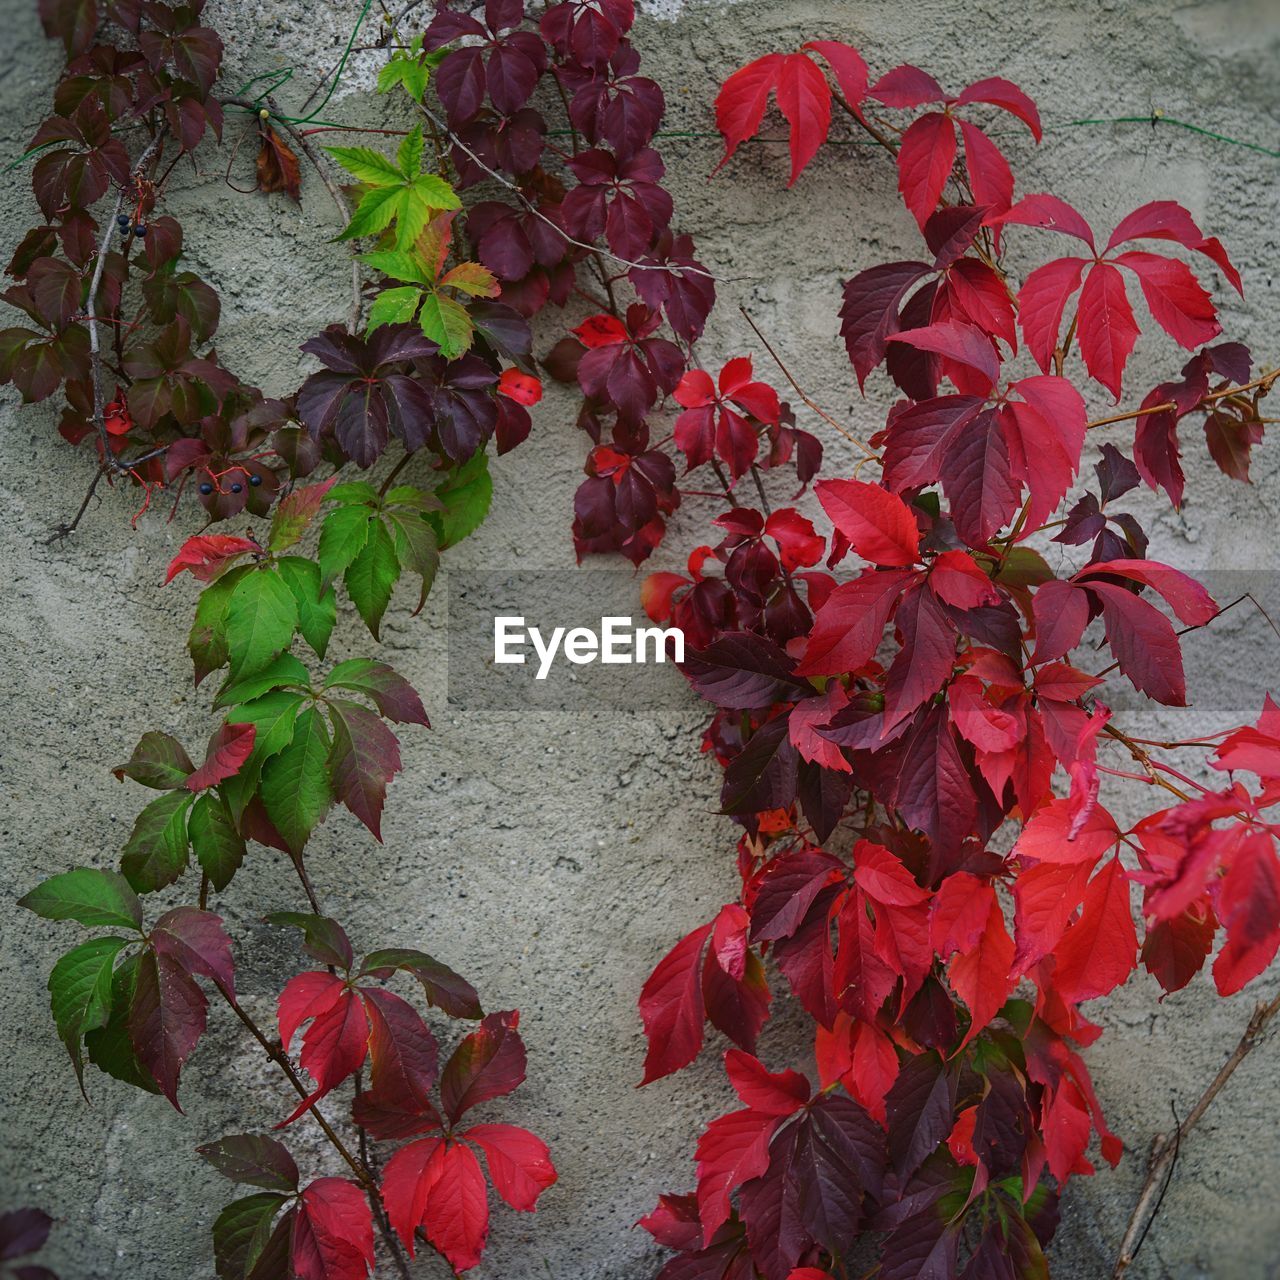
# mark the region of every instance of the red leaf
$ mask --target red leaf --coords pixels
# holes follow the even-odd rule
[[[1000,363],[997,352],[990,339],[973,325],[952,321],[899,332],[891,337],[888,341],[905,343],[919,350],[929,351],[961,364],[978,372],[990,387],[999,375]]]
[[[1237,292],[1243,293],[1239,275],[1227,256],[1226,251],[1217,239],[1204,237],[1191,215],[1183,207],[1172,201],[1159,201],[1146,204],[1125,217],[1116,228],[1107,244],[1107,251],[1126,241],[1148,238],[1172,241],[1209,258],[1221,269]]]
[[[297,1280],[363,1280],[375,1264],[372,1217],[368,1201],[357,1185],[345,1179],[329,1177],[315,1180],[302,1191],[292,1236],[290,1263]]]
[[[334,795],[369,829],[376,839],[381,840],[380,819],[388,784],[402,768],[398,740],[379,717],[361,705],[344,699],[331,698],[328,705],[332,715],[333,737],[328,763]]]
[[[987,605],[998,604],[1000,596],[991,580],[969,553],[962,550],[946,551],[934,559],[928,578],[930,588],[939,599],[955,608],[967,611]]]
[[[1091,564],[1075,577],[1075,581],[1092,585],[1094,575],[1108,574],[1122,577],[1150,587],[1160,595],[1185,625],[1196,627],[1203,626],[1217,616],[1219,609],[1209,592],[1195,579],[1177,569],[1154,561],[1133,559],[1117,559]]]
[[[876,565],[907,566],[917,562],[919,534],[915,519],[902,499],[876,484],[855,480],[828,480],[817,483],[815,490],[820,502],[835,526],[864,560]]]
[[[211,735],[204,763],[185,780],[185,787],[194,792],[202,791],[235,775],[252,752],[256,734],[256,726],[251,723],[225,723]]]
[[[948,973],[951,986],[969,1009],[971,1021],[960,1046],[967,1044],[976,1034],[989,1024],[1016,986],[1011,970],[1015,951],[1013,941],[1009,936],[998,901],[992,900],[984,930],[972,950],[957,955],[951,962]]]
[[[1011,205],[1015,184],[1013,175],[1007,160],[999,148],[985,132],[967,121],[961,120],[959,126],[964,145],[965,163],[974,200],[980,205],[995,211],[1007,209]]]
[[[1186,689],[1179,641],[1171,623],[1156,607],[1120,586],[1096,580],[1089,580],[1087,589],[1098,596],[1102,603],[1107,641],[1122,671],[1139,691],[1166,705],[1183,706],[1186,702]]]
[[[895,108],[910,108],[929,102],[946,102],[947,96],[936,80],[927,73],[912,65],[904,64],[892,69],[879,79],[869,91],[870,95],[887,106]]]
[[[1105,262],[1097,262],[1090,270],[1081,292],[1078,311],[1078,330],[1081,354],[1090,375],[1111,391],[1116,400],[1120,399],[1123,370],[1139,334],[1126,293],[1124,279],[1117,268]]]
[[[958,534],[971,546],[982,547],[1001,529],[1012,521],[1021,499],[1021,486],[1015,478],[1013,461],[1003,424],[1006,416],[990,410],[983,410],[964,430],[956,435],[947,447],[942,479]]]
[[[853,581],[838,585],[816,615],[803,658],[795,670],[798,676],[837,674],[858,670],[873,657],[883,637],[884,629],[903,592],[916,576],[910,572],[869,570]]]
[[[1240,842],[1217,892],[1218,915],[1226,929],[1227,941],[1214,963],[1213,974],[1219,994],[1232,995],[1265,970],[1280,947],[1280,868],[1270,836],[1258,832]]]
[[[956,628],[928,587],[920,585],[905,593],[898,607],[895,621],[901,636],[901,646],[889,670],[884,691],[884,735],[888,733],[938,692],[951,674],[955,661]]]
[[[1033,596],[1032,603],[1036,642],[1032,663],[1052,662],[1063,657],[1079,643],[1089,619],[1089,601],[1085,592],[1071,583],[1055,579],[1040,586]]]
[[[1088,245],[1091,251],[1095,251],[1095,243],[1092,231],[1088,223],[1074,208],[1058,197],[1046,193],[1026,195],[1008,211],[991,220],[993,224],[1001,225],[1010,224],[1023,225],[1054,230],[1081,240]]]
[[[1212,949],[1218,924],[1206,897],[1172,918],[1148,923],[1141,952],[1142,963],[1168,994],[1181,989],[1198,973]]]
[[[487,1190],[479,1161],[468,1147],[442,1139],[427,1138],[400,1148],[388,1162],[383,1175],[382,1194],[390,1222],[411,1257],[415,1255],[415,1232],[420,1225],[433,1246],[440,1251],[456,1272],[469,1269],[480,1263],[488,1231]]]
[[[939,956],[946,958],[957,951],[968,952],[976,945],[986,928],[994,895],[992,887],[966,872],[958,872],[944,878],[933,901],[930,922],[930,942]]]
[[[589,350],[624,343],[628,338],[627,330],[621,320],[609,314],[598,314],[585,320],[572,331]]]
[[[935,209],[955,163],[957,146],[954,126],[950,118],[940,112],[931,112],[915,120],[902,136],[898,154],[898,186],[907,207],[922,229]],[[881,96],[873,90],[873,96]]]
[[[1075,864],[1086,862],[1093,863],[1119,841],[1119,831],[1114,819],[1104,807],[1096,805],[1075,835],[1070,834],[1074,821],[1069,799],[1054,799],[1041,807],[1025,825],[1009,856],[1032,858],[1038,863]]]
[[[1033,530],[1039,528],[1065,496],[1077,473],[1086,434],[1087,411],[1083,397],[1067,379],[1051,376],[1022,378],[1010,386],[1023,400],[1008,402],[1005,420],[1013,473],[1030,489],[1031,501],[1024,527]]]
[[[1086,890],[1080,917],[1069,928],[1055,950],[1056,963],[1053,974],[1053,986],[1064,1000],[1075,1003],[1107,994],[1124,981],[1136,966],[1138,943],[1130,905],[1129,881],[1118,858],[1113,858],[1090,882]]]
[[[1041,124],[1038,110],[1033,100],[1015,84],[1003,78],[991,77],[975,82],[962,91],[955,101],[957,106],[978,102],[994,105],[1010,113],[1026,123],[1036,141],[1040,142],[1042,138]]]
[[[296,201],[301,201],[301,177],[299,161],[296,155],[269,124],[262,122],[260,126],[260,145],[256,163],[256,175],[259,189],[265,193],[284,192]]]
[[[234,968],[231,943],[220,917],[210,912],[191,907],[176,907],[167,912],[158,919],[151,930],[151,943],[156,951],[171,958],[191,976],[202,975],[218,983],[233,997],[235,993]]]
[[[372,1131],[393,1112],[401,1123],[395,1136],[405,1136],[402,1122],[407,1122],[415,1133],[443,1127],[429,1096],[438,1074],[438,1046],[433,1034],[412,1005],[392,992],[378,987],[368,987],[361,991],[370,1029],[371,1086],[360,1094],[357,1105],[359,1109],[377,1111],[378,1119],[367,1125]]]
[[[541,1193],[556,1182],[557,1176],[547,1145],[529,1131],[516,1126],[500,1124],[473,1126],[462,1135],[465,1139],[478,1145],[485,1153],[492,1182],[499,1194],[512,1208],[522,1211],[532,1211]]]
[[[867,96],[868,80],[868,71],[865,61],[857,50],[845,43],[828,40],[813,40],[805,43],[802,47],[817,53],[828,63],[835,75],[841,94],[849,105],[860,115],[860,105]]]
[[[188,539],[169,564],[165,580],[166,584],[184,570],[190,571],[194,577],[203,582],[212,582],[229,564],[231,560],[243,554],[261,551],[258,544],[248,539],[226,535],[197,535]]]
[[[642,1085],[670,1074],[692,1062],[702,1047],[704,1015],[700,978],[700,958],[712,926],[708,924],[700,927],[681,940],[660,962],[643,986],[639,1000],[639,1007],[648,1043]]]
[[[916,262],[895,262],[872,267],[855,276],[845,285],[840,313],[842,335],[861,390],[869,373],[884,360],[889,337],[900,330],[900,308],[908,293],[929,271],[927,264]]]
[[[312,1094],[302,1100],[280,1127],[293,1122],[319,1100],[358,1070],[367,1057],[370,1037],[370,1027],[362,1001],[349,989],[343,991],[329,1008],[315,1016],[303,1036],[299,1062],[315,1081],[316,1089]]]
[[[1069,257],[1053,261],[1031,272],[1019,292],[1019,320],[1027,347],[1042,371],[1048,373],[1054,363],[1054,354],[1058,346],[1062,319],[1067,302],[1079,287],[1086,259]]]
[[[723,167],[739,145],[757,131],[763,118],[770,93],[776,84],[784,55],[772,52],[752,62],[729,76],[719,90],[715,102],[716,125],[724,139],[726,150],[717,168]]]
[[[1182,261],[1151,253],[1132,251],[1120,255],[1113,261],[1134,271],[1152,316],[1171,337],[1187,349],[1194,349],[1211,341],[1222,331],[1212,299],[1199,283],[1190,268]]]
[[[696,1148],[697,1170],[697,1195],[704,1247],[710,1245],[713,1237],[731,1214],[730,1195],[738,1186],[764,1173],[769,1163],[769,1141],[780,1123],[777,1115],[747,1109],[731,1112],[712,1121],[700,1137]]]
[[[278,1000],[278,1026],[281,1044],[287,1053],[298,1028],[302,1023],[329,1010],[343,994],[346,985],[335,974],[319,971],[309,971],[297,975],[287,983]]]
[[[530,406],[537,404],[543,396],[542,382],[536,377],[526,374],[515,368],[507,368],[500,377],[497,386],[497,391],[521,405]]]
[[[1083,900],[1090,876],[1101,854],[1077,863],[1044,863],[1022,870],[1014,883],[1016,953],[1014,971],[1020,975],[1028,970],[1056,947],[1075,912]]]
[[[510,1093],[525,1079],[526,1051],[517,1030],[519,1015],[516,1011],[490,1013],[482,1021],[479,1028],[461,1041],[445,1066],[440,1081],[441,1100],[447,1115],[455,1123],[469,1108]]]
[[[847,893],[838,914],[838,938],[833,981],[836,996],[848,1011],[865,1021],[874,1021],[881,1007],[893,988],[898,976],[881,957],[875,945],[874,926],[868,914],[868,900],[861,890],[855,888]]]
[[[778,106],[790,126],[791,173],[787,185],[792,185],[826,139],[829,131],[831,111],[831,90],[821,70],[806,56],[800,53],[788,55],[780,66],[776,89]]]
[[[725,1056],[725,1067],[734,1090],[747,1108],[766,1115],[781,1117],[793,1114],[808,1101],[811,1091],[808,1079],[798,1072],[788,1069],[778,1073],[771,1073],[752,1055],[739,1049],[730,1049]]]
[[[127,1022],[129,1038],[139,1061],[154,1078],[163,1093],[178,1111],[177,1090],[181,1069],[203,1033],[206,1024],[207,1000],[182,964],[163,951],[147,949],[139,957],[136,982]]]

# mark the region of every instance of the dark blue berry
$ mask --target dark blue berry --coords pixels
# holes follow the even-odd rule
[[[254,474],[249,477],[249,482],[251,486],[256,487],[260,486],[262,483],[262,476]]]
[[[148,228],[145,224],[138,223],[140,224],[135,225],[133,231],[135,237],[142,238],[146,236]]]
[[[126,214],[121,213],[117,217],[117,225],[123,230],[127,230],[131,224],[131,218]]]
[[[199,485],[199,491],[201,495],[208,496],[214,492],[214,487],[210,482],[205,482]]]
[[[238,494],[242,492],[244,486],[239,482],[231,483],[230,490],[233,494]]]

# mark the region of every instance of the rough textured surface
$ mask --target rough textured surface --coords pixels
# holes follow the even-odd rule
[[[530,1051],[530,1080],[504,1117],[528,1123],[551,1141],[562,1178],[533,1218],[499,1211],[484,1275],[510,1280],[641,1280],[657,1271],[658,1254],[632,1225],[661,1190],[689,1185],[693,1135],[728,1093],[711,1053],[679,1078],[636,1093],[642,1046],[633,1002],[643,977],[668,945],[733,893],[732,828],[714,815],[715,771],[696,751],[702,711],[688,698],[647,711],[452,711],[445,698],[445,592],[416,620],[400,609],[385,628],[392,659],[425,694],[435,730],[406,734],[406,772],[390,795],[383,847],[341,815],[317,834],[312,862],[326,905],[365,945],[422,944],[473,976],[491,1008],[520,1006]],[[208,1226],[229,1188],[190,1153],[196,1142],[275,1121],[285,1098],[268,1067],[224,1018],[194,1058],[183,1083],[189,1117],[96,1075],[84,1107],[48,1021],[42,977],[70,930],[33,921],[12,907],[16,892],[77,862],[112,864],[140,800],[106,773],[146,728],[161,725],[193,741],[203,732],[205,699],[187,691],[182,642],[192,597],[186,584],[157,590],[165,560],[198,520],[185,506],[172,524],[153,511],[131,532],[132,494],[106,493],[72,543],[46,547],[47,527],[74,507],[91,473],[89,457],[57,441],[51,411],[17,408],[3,396],[3,746],[0,750],[0,951],[4,961],[1,1204],[42,1203],[59,1219],[49,1259],[68,1279],[135,1276],[175,1280],[209,1276]],[[851,38],[876,68],[919,61],[951,87],[996,72],[1014,78],[1038,99],[1048,121],[1164,113],[1275,145],[1280,21],[1270,0],[1049,2],[744,0],[729,9],[692,0],[649,0],[635,40],[668,95],[672,130],[707,130],[717,79],[752,56],[815,35]],[[870,431],[884,405],[858,401],[835,335],[837,282],[856,269],[916,248],[885,160],[863,147],[836,147],[788,193],[781,146],[751,145],[709,186],[715,140],[688,136],[664,143],[681,219],[727,284],[702,355],[707,364],[752,346],[736,308],[748,306],[817,401]],[[1177,197],[1228,243],[1248,285],[1246,302],[1222,292],[1227,330],[1269,361],[1278,357],[1276,161],[1166,125],[1051,129],[1039,154],[1015,128],[1007,140],[1026,189],[1059,191],[1103,226],[1146,198]],[[231,363],[276,392],[297,385],[300,340],[345,311],[348,275],[324,192],[308,173],[303,205],[234,195],[215,155],[202,153],[201,173],[180,175],[168,201],[183,216],[194,265],[224,293],[220,348]],[[1220,1002],[1203,981],[1159,1006],[1153,982],[1139,980],[1095,1009],[1109,1032],[1089,1058],[1112,1123],[1132,1149],[1118,1171],[1072,1183],[1055,1252],[1055,1276],[1083,1280],[1105,1274],[1140,1181],[1148,1137],[1191,1104],[1236,1040],[1254,995]],[[1163,1212],[1132,1275],[1139,1280],[1249,1280],[1276,1275],[1280,1046],[1267,1046],[1250,1058],[1185,1150]],[[494,516],[450,557],[454,568],[571,568],[567,520],[584,450],[562,395],[540,407],[532,440],[497,466]],[[1150,511],[1155,553],[1198,568],[1275,569],[1280,453],[1264,445],[1249,490],[1222,479],[1193,442],[1188,504],[1180,515]],[[210,17],[228,37],[228,86],[282,64],[300,67],[285,101],[300,101],[314,71],[335,63],[357,8],[284,0],[213,0]],[[296,890],[281,859],[257,850],[221,905],[238,937],[246,1002],[266,1018],[273,982],[295,962],[290,942],[255,922],[263,906],[295,906]],[[25,0],[0,0],[0,156],[17,155],[43,112],[56,63]],[[1198,664],[1196,725],[1221,727],[1253,709],[1237,687],[1242,653],[1264,654],[1264,624],[1240,611]],[[375,121],[380,109],[360,96],[371,54],[325,108],[329,118]],[[24,179],[11,173],[1,192],[5,250],[33,212]],[[1175,367],[1176,353],[1154,340],[1139,349],[1132,386],[1150,385]],[[692,501],[675,526],[671,549],[702,540],[708,504]],[[800,1034],[784,1015],[772,1026],[762,1052],[781,1058]],[[339,656],[364,640],[350,617],[340,625]],[[414,1275],[445,1277],[441,1265],[423,1260]]]

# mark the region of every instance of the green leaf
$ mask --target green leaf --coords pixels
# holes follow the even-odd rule
[[[215,709],[235,704],[248,702],[283,686],[295,685],[310,688],[310,673],[304,664],[292,653],[282,653],[259,670],[237,679],[228,679],[219,692],[213,704]]]
[[[335,486],[327,495],[329,501],[344,505],[355,504],[376,505],[378,501],[378,492],[371,483],[363,481],[349,481]]]
[[[304,694],[286,690],[275,690],[236,707],[227,716],[228,723],[252,723],[257,727],[251,759],[262,762],[281,751],[292,739],[296,717],[305,700]],[[225,788],[233,779],[227,779],[221,786]]]
[[[367,506],[340,506],[328,515],[322,528],[319,542],[318,559],[325,583],[331,582],[343,573],[362,551],[369,537],[373,513]]]
[[[227,614],[227,635],[232,675],[238,678],[261,669],[290,645],[298,620],[298,611],[294,596],[280,575],[268,567],[256,569],[240,581],[233,592]]]
[[[412,284],[385,290],[376,296],[370,308],[366,334],[370,334],[382,325],[409,323],[413,320],[424,295],[421,289]]]
[[[404,187],[380,186],[369,191],[363,196],[348,225],[336,238],[340,241],[376,235],[385,230],[397,216]]]
[[[404,176],[386,155],[365,147],[332,146],[323,148],[360,181],[376,188],[402,185]]]
[[[118,779],[129,778],[153,789],[166,790],[181,788],[195,768],[181,744],[169,734],[157,731],[147,731],[140,739],[128,762],[112,771]]]
[[[106,1024],[85,1034],[85,1045],[90,1061],[100,1069],[115,1078],[151,1093],[160,1093],[160,1088],[150,1073],[138,1060],[129,1035],[128,1018],[136,989],[141,957],[140,953],[128,957],[117,967],[112,978],[111,1007]]]
[[[453,359],[465,353],[471,346],[474,334],[474,326],[466,309],[459,301],[438,292],[425,292],[418,320],[422,333],[437,343],[444,358]]]
[[[421,578],[421,590],[415,613],[421,609],[433,584],[439,566],[440,556],[435,530],[428,522],[424,515],[411,509],[387,511],[397,557],[403,567]]]
[[[114,936],[94,938],[65,954],[55,963],[48,981],[52,1012],[58,1033],[67,1049],[83,1092],[83,1064],[82,1041],[86,1032],[106,1026],[110,1012],[113,971],[116,957],[131,940]]]
[[[404,138],[399,146],[396,161],[401,173],[407,178],[414,178],[419,174],[424,148],[424,133],[422,124],[418,123]]]
[[[19,900],[19,905],[46,919],[55,920],[74,920],[88,927],[122,927],[141,930],[143,906],[124,878],[119,873],[82,867],[57,875],[43,882]]]
[[[380,624],[401,571],[391,536],[381,520],[375,520],[370,525],[368,541],[363,549],[347,568],[343,579],[349,595],[374,638],[379,639]]]
[[[304,934],[304,951],[322,963],[349,971],[354,958],[350,942],[345,931],[340,924],[331,918],[302,912],[278,911],[267,915],[266,922],[279,926],[300,928]]]
[[[377,92],[386,93],[400,84],[412,100],[419,104],[423,102],[429,81],[429,67],[415,57],[407,56],[403,53],[398,53],[383,66],[379,73],[377,81]]]
[[[401,506],[424,512],[444,509],[443,505],[434,493],[423,490],[412,485],[401,485],[392,488],[384,497],[384,506],[390,508]]]
[[[228,803],[221,795],[207,790],[199,796],[192,808],[188,823],[188,833],[196,859],[216,891],[220,891],[228,885],[241,864],[246,852],[245,841],[236,828]]]
[[[249,1280],[270,1246],[272,1254],[279,1253],[279,1268],[271,1274],[283,1276],[288,1273],[287,1231],[283,1236],[285,1245],[278,1244],[275,1237],[283,1233],[278,1230],[273,1236],[272,1225],[277,1213],[291,1198],[275,1192],[260,1192],[234,1201],[220,1212],[212,1227],[216,1272],[220,1280]],[[290,1226],[291,1211],[281,1223],[282,1229]]]
[[[165,793],[143,809],[139,815],[121,857],[121,870],[132,888],[139,893],[155,891],[175,881],[187,867],[189,848],[186,819],[195,796],[185,790]]]
[[[261,795],[268,815],[293,853],[300,853],[315,826],[323,819],[331,803],[331,788],[326,763],[330,747],[329,731],[316,707],[307,707],[298,715],[292,740],[286,748],[266,763],[262,772]]]
[[[253,570],[253,565],[240,565],[232,569],[203,590],[198,600],[193,623],[187,645],[195,668],[195,682],[198,686],[208,674],[226,664],[229,656],[226,635],[226,623],[230,602],[236,586]]]
[[[397,250],[376,250],[360,255],[361,259],[380,272],[393,278],[419,284],[432,284],[435,279],[434,271],[424,263],[416,252]]]
[[[300,557],[287,557],[277,561],[277,567],[294,596],[298,611],[298,630],[306,642],[319,657],[324,657],[336,620],[336,593],[332,588],[323,584],[320,566],[314,561]]]
[[[443,550],[457,544],[479,527],[487,514],[492,498],[492,482],[488,469],[488,460],[485,452],[481,450],[460,466],[452,468],[435,491],[444,507],[443,511],[429,515],[428,519],[436,530],[439,547]]]

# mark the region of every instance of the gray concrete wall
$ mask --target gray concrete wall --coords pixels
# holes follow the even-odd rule
[[[714,815],[717,772],[696,749],[703,711],[687,696],[654,711],[451,711],[444,698],[445,591],[414,620],[400,598],[385,629],[387,655],[424,693],[435,729],[405,734],[405,772],[389,796],[383,847],[341,813],[320,829],[310,858],[327,908],[348,923],[359,945],[420,944],[474,977],[490,1007],[521,1007],[531,1076],[505,1115],[549,1139],[562,1177],[534,1217],[498,1211],[484,1275],[505,1280],[643,1280],[660,1257],[634,1223],[661,1190],[691,1185],[693,1136],[730,1098],[711,1053],[678,1078],[637,1093],[643,1043],[633,1005],[642,979],[671,942],[734,893],[731,826]],[[42,982],[72,932],[17,913],[14,895],[77,862],[112,865],[141,799],[106,773],[146,728],[162,725],[193,743],[206,731],[206,696],[189,693],[182,644],[193,596],[186,584],[158,590],[166,559],[199,521],[187,506],[171,524],[156,510],[131,531],[132,493],[105,493],[71,543],[46,546],[48,526],[72,510],[91,475],[90,455],[59,442],[49,408],[20,410],[6,388],[0,465],[5,733],[0,751],[0,947],[3,958],[0,1204],[41,1203],[59,1219],[49,1258],[65,1277],[188,1280],[210,1276],[208,1226],[230,1187],[191,1155],[198,1141],[275,1121],[287,1099],[265,1064],[221,1016],[183,1076],[187,1116],[95,1074],[86,1108],[50,1026]],[[850,38],[879,70],[914,60],[954,88],[989,73],[1011,76],[1037,98],[1047,121],[1163,112],[1275,147],[1280,136],[1280,18],[1273,0],[993,3],[983,0],[747,0],[727,8],[694,0],[644,0],[635,39],[668,96],[670,129],[707,130],[718,80],[752,56],[816,35]],[[862,148],[836,148],[788,194],[782,147],[751,146],[709,186],[717,142],[695,137],[663,145],[681,219],[716,272],[749,279],[727,287],[702,350],[706,364],[754,347],[736,311],[747,303],[815,398],[870,432],[884,409],[882,390],[860,402],[836,337],[837,287],[852,271],[917,248],[885,160]],[[1280,356],[1276,160],[1177,129],[1133,126],[1050,130],[1039,152],[1015,130],[1006,141],[1026,189],[1058,191],[1103,227],[1148,198],[1177,197],[1227,242],[1248,284],[1245,302],[1220,292],[1227,330],[1272,363]],[[202,151],[199,173],[183,172],[172,193],[195,265],[224,295],[219,349],[233,365],[277,393],[295,387],[304,368],[297,343],[345,310],[348,275],[322,188],[308,173],[303,206],[230,193],[215,154]],[[1141,978],[1095,1008],[1108,1033],[1088,1057],[1113,1126],[1133,1149],[1117,1172],[1072,1183],[1055,1252],[1057,1276],[1085,1280],[1105,1274],[1138,1185],[1148,1136],[1194,1099],[1234,1043],[1255,995],[1220,1002],[1204,980],[1159,1005],[1154,983]],[[1280,1255],[1279,1044],[1247,1061],[1185,1151],[1162,1215],[1133,1274],[1139,1280],[1262,1280]],[[554,392],[540,405],[529,444],[496,465],[495,511],[480,533],[449,555],[454,568],[572,567],[567,521],[584,451],[567,394]],[[1275,569],[1280,452],[1265,444],[1248,489],[1222,479],[1191,440],[1189,501],[1176,516],[1140,495],[1158,555],[1195,567]],[[228,38],[228,84],[280,64],[328,68],[357,9],[289,0],[212,0],[211,20]],[[298,894],[282,860],[256,848],[220,907],[237,937],[245,1003],[266,1020],[273,985],[294,961],[288,942],[255,923],[264,906],[294,906]],[[57,62],[25,0],[0,0],[0,156],[17,155],[44,111]],[[1241,655],[1260,653],[1261,622],[1240,615],[1218,653],[1207,646],[1195,676],[1197,725],[1218,726],[1239,718]],[[34,213],[22,174],[0,188],[4,253]],[[1177,353],[1153,339],[1135,357],[1135,390],[1176,369]],[[781,1063],[801,1041],[800,1021],[782,1016],[770,1027],[762,1054]],[[703,540],[709,505],[691,502],[673,526],[672,550]],[[343,86],[327,110],[332,118],[377,122],[381,108]],[[336,636],[339,655],[369,647],[350,615]],[[328,1159],[301,1125],[292,1137],[316,1170]],[[414,1274],[444,1278],[442,1265],[424,1259]]]

